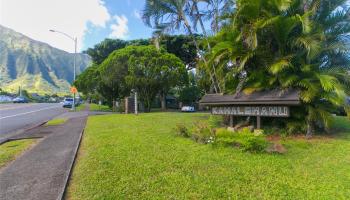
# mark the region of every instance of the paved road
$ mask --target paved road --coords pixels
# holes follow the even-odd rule
[[[6,137],[6,135],[12,134],[22,129],[27,128],[51,119],[56,116],[66,112],[66,109],[63,109],[61,104],[55,103],[39,103],[35,104],[0,104],[0,140],[2,137]]]

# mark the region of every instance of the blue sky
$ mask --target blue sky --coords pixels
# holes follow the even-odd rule
[[[125,16],[127,20],[128,31],[125,37],[121,37],[122,39],[133,40],[131,39],[147,38],[151,37],[153,31],[150,27],[145,26],[140,17],[144,4],[145,0],[105,0],[105,5],[111,15],[116,16]],[[95,26],[90,24],[88,25],[89,29],[88,33],[85,34],[83,41],[83,45],[82,49],[87,49],[85,48],[91,47],[95,44],[110,36],[111,32],[110,27],[114,22],[108,22],[105,28]]]
[[[71,39],[57,32],[49,32],[49,29],[53,29],[77,38],[78,42],[78,51],[81,51],[98,43],[106,38],[117,38],[127,40],[152,37],[152,29],[144,25],[141,19],[141,13],[144,6],[145,0],[0,0],[0,24],[23,34],[33,39],[44,42],[57,48],[70,52],[74,52],[74,46]]]
[[[146,38],[151,38],[153,30],[145,25],[141,18],[143,8],[145,4],[145,0],[0,0],[0,25],[10,28],[31,38],[48,44],[54,47],[70,52],[74,52],[74,44],[71,39],[58,32],[63,32],[72,37],[76,37],[78,42],[78,51],[80,52],[100,42],[106,38],[117,38],[127,40]],[[49,32],[50,29],[56,30],[56,32]],[[180,31],[175,31],[174,34],[182,33]]]

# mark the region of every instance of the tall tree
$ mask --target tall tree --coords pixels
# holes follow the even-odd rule
[[[134,45],[132,46],[149,45],[151,40],[147,39],[139,39],[127,41],[122,40],[118,39],[112,39],[108,38],[97,44],[92,48],[88,48],[85,52],[86,53],[91,57],[93,62],[96,64],[101,64],[112,52],[116,50],[121,49],[127,46]]]
[[[182,87],[178,90],[178,97],[179,101],[187,105],[193,105],[197,102],[198,102],[201,97],[203,94],[197,83],[198,83],[197,76],[194,72],[190,71],[188,73],[188,82]]]
[[[129,59],[130,54],[129,48],[122,48],[124,49],[117,50],[110,54],[99,67],[100,76],[101,76],[102,85],[110,90],[109,94],[112,99],[113,110],[115,110],[115,105],[117,101],[129,94],[130,89],[126,83],[124,78],[128,75]]]
[[[183,61],[186,66],[187,69],[192,69],[196,67],[197,60],[198,60],[196,48],[191,37],[186,35],[163,35],[161,39],[160,40],[160,47],[164,48],[166,51],[175,55]],[[199,38],[201,37],[197,35],[194,37]]]
[[[97,44],[92,48],[88,48],[85,52],[86,53],[91,57],[93,62],[96,64],[100,64],[114,51],[118,49],[124,48],[127,44],[127,42],[123,40],[115,39],[110,39],[108,38]]]
[[[129,57],[127,62],[128,64],[128,74],[125,80],[129,87],[137,90],[137,91],[140,96],[140,100],[144,103],[146,111],[149,112],[151,108],[151,104],[157,94],[165,96],[171,88],[182,84],[182,80],[184,75],[186,75],[186,71],[185,67],[179,58],[172,54],[166,53],[163,49],[158,50],[153,46],[131,46],[119,51],[126,52]]]
[[[192,38],[194,44],[197,50],[197,53],[200,54],[202,52],[199,44],[195,37],[194,32],[187,15],[186,14],[186,8],[188,5],[188,0],[146,0],[146,4],[143,13],[143,18],[145,23],[151,27],[155,28],[161,25],[165,27],[164,30],[169,31],[173,29],[179,29],[183,26]],[[219,88],[217,86],[215,79],[215,74],[210,73],[210,76],[214,90],[215,92],[219,92]],[[199,57],[207,66],[207,61],[204,56],[200,55]]]
[[[99,77],[98,66],[99,65],[93,64],[89,67],[79,75],[74,83],[74,84],[78,89],[81,92],[88,97],[90,97],[97,92],[100,76]]]
[[[194,28],[196,28],[199,24],[203,32],[203,34],[207,35],[205,29],[204,22],[209,22],[211,26],[211,30],[212,34],[216,34],[220,29],[223,24],[226,23],[224,19],[234,11],[235,7],[236,0],[192,0],[190,1],[189,2],[189,14],[192,18],[192,20]],[[201,6],[198,5],[201,4]]]

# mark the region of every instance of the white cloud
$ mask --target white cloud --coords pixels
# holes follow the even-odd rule
[[[56,29],[78,38],[78,49],[81,49],[84,35],[88,30],[87,25],[89,23],[94,26],[104,28],[109,20],[111,20],[111,16],[108,11],[102,0],[22,0],[0,0],[0,24],[22,33],[32,38],[49,44],[53,46],[70,52],[74,52],[72,41],[62,35],[60,35],[47,31],[50,29]]]
[[[142,18],[140,11],[135,9],[133,13],[135,18],[139,19],[143,19]]]
[[[115,20],[115,23],[110,26],[110,27],[112,31],[109,36],[109,37],[113,38],[126,39],[128,35],[128,19],[123,15],[120,16],[116,15],[112,18]]]

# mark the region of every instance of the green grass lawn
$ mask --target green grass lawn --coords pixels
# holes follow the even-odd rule
[[[79,104],[79,105],[75,107],[75,111],[78,112],[79,111],[83,111],[85,109],[86,105],[84,104]],[[69,112],[74,112],[71,107],[70,109],[69,107]]]
[[[65,118],[56,118],[58,119],[53,119],[49,121],[44,125],[49,126],[59,125],[64,123],[68,120]]]
[[[36,140],[32,139],[27,139],[25,140],[19,140],[7,142],[1,145],[0,146],[0,168],[4,166],[9,162],[13,160],[19,155],[27,149],[32,145],[33,145]]]
[[[301,139],[287,139],[282,142],[289,151],[283,155],[263,153],[258,154],[243,152],[238,149],[225,147],[216,147],[196,143],[189,139],[175,136],[173,128],[177,122],[184,122],[190,125],[194,120],[205,119],[210,115],[202,113],[153,113],[137,115],[114,115],[94,116],[89,118],[76,164],[68,190],[68,199],[348,199],[350,195],[350,122],[344,118],[337,118],[337,126],[342,128],[342,133],[335,137],[313,139],[308,141]]]
[[[110,108],[106,105],[90,104],[89,103],[90,107],[90,111],[99,111],[110,112],[112,111],[111,108]]]
[[[78,104],[80,105],[76,107],[76,111],[81,111],[85,109],[86,105],[84,104]]]

